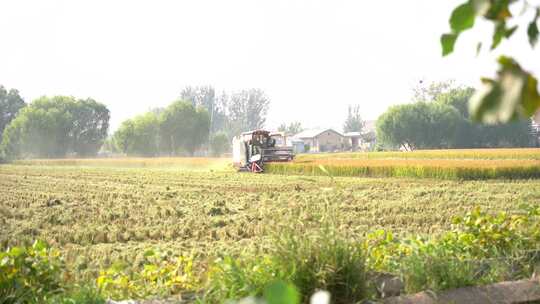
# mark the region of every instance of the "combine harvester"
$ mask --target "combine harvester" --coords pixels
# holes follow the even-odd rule
[[[260,173],[264,171],[264,164],[270,162],[285,162],[292,161],[294,157],[293,148],[286,146],[286,138],[284,134],[280,132],[272,133],[265,130],[256,130],[242,133],[240,136],[233,137],[233,165],[240,171],[247,171],[256,173]]]

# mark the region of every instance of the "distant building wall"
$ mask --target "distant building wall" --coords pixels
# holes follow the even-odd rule
[[[311,130],[306,130],[296,135],[295,139],[303,142],[305,147],[305,152],[324,152],[341,151],[346,143],[348,139],[338,132],[331,129],[322,130],[318,129],[313,129]]]
[[[326,152],[330,151],[341,150],[343,146],[343,136],[340,134],[332,130],[327,130],[318,135],[314,138],[315,143],[314,148],[317,150],[314,152]]]

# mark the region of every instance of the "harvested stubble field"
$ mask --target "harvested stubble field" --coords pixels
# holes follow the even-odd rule
[[[364,178],[254,174],[215,170],[211,165],[200,171],[174,168],[169,161],[157,159],[150,162],[165,164],[136,169],[136,160],[118,160],[117,166],[103,166],[101,162],[39,161],[0,166],[0,243],[2,247],[43,239],[62,250],[68,265],[81,277],[95,277],[97,271],[120,259],[136,268],[147,247],[196,254],[199,265],[196,271],[203,272],[207,260],[225,252],[231,253],[266,244],[270,234],[282,226],[294,227],[298,232],[308,234],[326,220],[332,219],[348,237],[359,238],[369,231],[382,228],[404,233],[436,234],[449,228],[454,215],[463,214],[476,205],[493,212],[516,210],[522,202],[532,203],[540,202],[540,180],[518,180],[463,181],[401,178]],[[115,160],[107,160],[106,164],[113,164]],[[179,159],[174,163],[186,163]]]
[[[409,152],[381,152],[359,153],[313,154],[300,155],[291,163],[277,163],[266,166],[268,172],[280,174],[319,175],[369,177],[415,177],[470,180],[477,179],[521,179],[540,178],[540,149],[528,148],[530,149],[481,149],[459,150],[428,150]]]

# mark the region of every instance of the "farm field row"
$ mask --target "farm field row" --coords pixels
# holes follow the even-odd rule
[[[320,175],[362,177],[400,177],[423,178],[476,180],[489,179],[531,179],[540,178],[540,160],[469,160],[447,159],[442,160],[426,159],[342,159],[327,159],[299,160],[288,163],[273,163],[266,166],[266,172],[277,174],[294,175]]]
[[[370,152],[356,152],[309,154],[302,155],[298,158],[302,160],[325,159],[337,159],[341,158],[348,159],[352,158],[359,159],[378,159],[385,158],[408,159],[527,159],[540,160],[540,148],[497,148],[493,149],[486,148],[482,149],[448,149],[426,150],[406,151],[402,152],[398,151]]]
[[[291,163],[276,163],[267,165],[267,172],[282,174],[315,175],[349,176],[364,177],[413,177],[451,179],[519,179],[540,178],[540,149],[471,149],[469,150],[428,150],[409,152],[388,152],[313,154],[300,155]]]
[[[297,156],[294,162],[266,164],[265,171],[269,173],[292,175],[322,175],[360,177],[401,177],[473,180],[492,179],[523,179],[540,178],[540,148],[525,148],[523,149],[466,149],[444,150],[425,150],[409,152],[369,152],[345,153],[301,154]],[[213,172],[233,172],[230,159],[226,158],[188,158],[161,157],[157,158],[120,158],[19,160],[14,163],[22,165],[65,166],[125,168],[142,168]]]
[[[145,158],[141,157],[123,157],[121,158],[111,158],[61,159],[38,159],[18,160],[14,161],[15,164],[22,165],[55,166],[70,166],[93,167],[152,168],[168,168],[176,170],[205,171],[214,170],[221,171],[230,169],[230,158],[216,158],[194,157],[149,157]]]
[[[0,170],[0,241],[1,247],[31,242],[35,239],[42,239],[61,249],[69,265],[82,277],[95,276],[99,270],[120,259],[136,268],[146,249],[151,248],[194,254],[201,265],[197,271],[204,272],[206,261],[223,253],[236,253],[255,246],[265,246],[271,233],[282,227],[290,227],[307,235],[330,218],[347,237],[360,239],[365,233],[381,228],[402,233],[437,234],[449,229],[453,215],[464,214],[476,205],[494,212],[516,210],[522,202],[540,202],[540,180],[451,181],[447,180],[395,178],[339,178],[273,175],[224,172],[203,172],[162,169],[1,165]]]

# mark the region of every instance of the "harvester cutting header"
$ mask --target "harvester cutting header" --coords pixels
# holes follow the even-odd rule
[[[263,172],[265,163],[274,162],[285,162],[293,160],[294,156],[293,152],[293,148],[286,145],[286,137],[284,133],[280,132],[271,133],[265,130],[256,130],[245,132],[240,135],[233,138],[233,165],[241,171],[248,171],[256,173]]]

